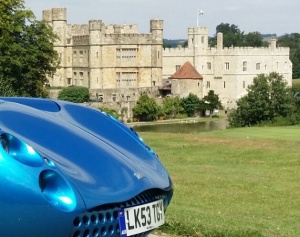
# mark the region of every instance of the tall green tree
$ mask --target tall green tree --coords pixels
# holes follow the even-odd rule
[[[223,33],[223,43],[224,47],[228,47],[235,46],[235,47],[239,46],[243,46],[244,40],[244,32],[241,31],[236,25],[227,23],[220,23],[216,28],[216,32],[215,36],[211,41],[211,46],[215,46],[217,43],[217,37],[216,37],[219,32]]]
[[[47,77],[52,75],[58,66],[58,56],[56,52],[53,48],[53,43],[56,38],[51,29],[45,22],[36,20],[33,13],[25,8],[23,0],[1,0],[0,5],[0,81],[11,89],[15,95],[22,96],[26,96],[43,97],[47,96],[47,91],[44,87],[44,84],[48,81]]]
[[[237,109],[229,115],[229,122],[231,126],[236,127],[253,126],[259,124],[263,122],[273,122],[277,117],[287,118],[292,115],[295,111],[295,106],[294,99],[292,93],[291,88],[288,87],[286,82],[280,74],[273,72],[268,75],[261,74],[254,78],[253,83],[248,87],[246,95],[237,101]]]
[[[204,102],[206,105],[206,110],[207,108],[210,112],[210,116],[212,114],[215,109],[220,109],[222,108],[222,104],[220,100],[218,95],[213,92],[215,91],[211,90],[210,90],[207,95],[203,97]]]
[[[244,46],[251,47],[264,47],[268,46],[268,43],[263,41],[263,39],[262,35],[258,32],[249,32],[249,33],[245,35],[244,40]]]
[[[132,110],[133,112],[133,116],[141,121],[151,121],[156,120],[161,109],[160,107],[153,98],[151,98],[146,94],[144,94],[140,96],[135,107],[134,106]]]
[[[290,34],[286,34],[278,38],[278,45],[284,47],[289,47],[290,49],[290,59],[293,65],[292,72],[293,73],[292,76],[294,78],[300,78],[300,33],[292,33]]]
[[[163,100],[163,106],[162,108],[165,115],[169,118],[175,118],[177,114],[178,114],[184,110],[182,106],[181,105],[181,101],[179,97],[168,97]]]
[[[192,93],[191,93],[186,97],[181,99],[181,105],[184,109],[184,110],[189,117],[191,117],[195,115],[195,114],[201,110],[201,101],[198,97],[198,96]]]

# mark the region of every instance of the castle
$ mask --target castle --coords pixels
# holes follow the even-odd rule
[[[90,20],[87,25],[73,25],[67,24],[67,10],[63,8],[54,8],[43,12],[43,18],[53,29],[59,38],[54,45],[60,57],[60,68],[50,80],[50,86],[63,87],[74,85],[89,87],[92,99],[106,103],[119,103],[121,107],[129,108],[131,104],[135,103],[142,93],[147,93],[153,95],[161,95],[164,88],[169,88],[170,95],[183,97],[198,86],[198,97],[201,98],[207,94],[209,90],[214,90],[221,100],[224,108],[233,108],[237,99],[246,94],[247,86],[251,84],[255,76],[262,73],[266,74],[275,71],[281,74],[290,86],[292,81],[292,66],[289,56],[289,48],[277,48],[276,39],[272,39],[268,48],[254,48],[250,47],[242,48],[237,47],[223,48],[223,36],[220,32],[217,36],[217,47],[210,48],[208,44],[208,29],[204,27],[188,28],[188,47],[167,48],[163,49],[163,20],[150,19],[150,33],[144,34],[137,33],[137,25],[106,25],[100,20]],[[172,89],[172,75],[187,62],[191,63],[198,73],[202,76],[201,83],[194,84],[187,80],[176,84],[176,90]]]

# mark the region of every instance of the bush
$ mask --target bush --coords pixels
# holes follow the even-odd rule
[[[118,112],[116,110],[107,108],[105,107],[99,107],[98,109],[108,114],[117,119],[118,119]]]
[[[60,91],[58,97],[59,100],[63,100],[72,102],[77,103],[81,103],[88,102],[89,100],[89,92],[88,88],[84,87],[72,86],[68,87],[67,87]]]

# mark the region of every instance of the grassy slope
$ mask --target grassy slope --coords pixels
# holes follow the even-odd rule
[[[145,141],[156,150],[163,163],[168,170],[174,182],[175,193],[171,204],[166,214],[167,223],[161,231],[180,236],[300,236],[300,226],[298,222],[300,215],[300,207],[299,203],[300,191],[299,187],[300,173],[299,169],[300,161],[300,127],[280,127],[278,128],[246,128],[195,134],[187,134],[149,133],[140,133]]]

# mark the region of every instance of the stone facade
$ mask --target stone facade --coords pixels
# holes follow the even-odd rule
[[[48,22],[59,37],[55,44],[55,48],[59,54],[61,62],[61,67],[50,81],[50,85],[64,87],[72,85],[86,86],[90,89],[92,98],[105,102],[131,103],[136,101],[141,93],[148,93],[153,96],[158,95],[166,80],[184,63],[189,61],[203,77],[202,91],[197,94],[201,98],[207,94],[209,90],[214,90],[219,96],[225,108],[233,108],[237,99],[246,94],[247,86],[251,84],[255,76],[262,73],[267,74],[274,71],[281,73],[290,86],[292,81],[292,66],[289,56],[289,48],[277,48],[276,39],[272,39],[269,48],[254,48],[250,47],[242,48],[237,47],[223,48],[223,37],[220,32],[217,36],[217,46],[212,48],[208,47],[208,29],[204,27],[188,28],[188,48],[179,48],[163,49],[163,20],[150,20],[150,34],[138,34],[136,25],[106,25],[100,20],[92,20],[86,25],[67,25],[67,10],[63,8],[56,8],[49,10],[43,11],[43,19]],[[190,89],[194,88],[193,83],[199,82],[188,81],[177,83],[176,88],[176,94],[188,94]]]
[[[203,27],[197,27],[188,29],[188,48],[177,47],[177,48],[165,49],[163,55],[163,78],[169,78],[179,66],[188,61],[192,62],[195,68],[203,77],[203,96],[207,95],[209,90],[214,90],[221,100],[224,107],[229,109],[235,107],[237,99],[241,98],[246,92],[247,87],[253,82],[253,78],[259,74],[268,74],[274,71],[282,75],[290,87],[292,84],[292,64],[289,58],[289,48],[284,47],[280,48],[276,47],[276,39],[271,39],[269,47],[258,48],[248,47],[237,47],[223,48],[223,37],[222,33],[218,33],[217,38],[217,46],[212,48],[208,47],[208,29]]]
[[[87,87],[90,89],[92,98],[105,102],[116,101],[136,101],[141,93],[158,93],[158,89],[162,82],[162,64],[163,24],[163,20],[150,20],[150,34],[138,34],[136,25],[106,25],[100,20],[91,20],[88,25],[71,25],[67,24],[66,8],[56,8],[43,11],[43,18],[53,29],[53,30],[59,37],[54,46],[60,57],[60,68],[50,81],[50,86],[63,87],[74,85]]]

